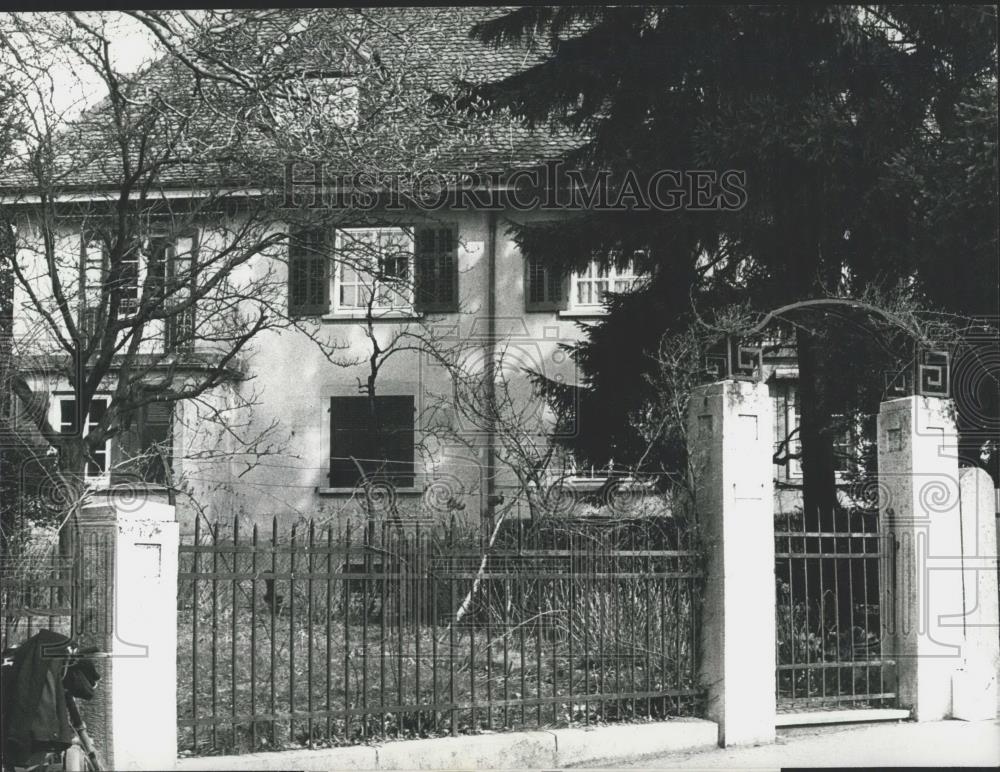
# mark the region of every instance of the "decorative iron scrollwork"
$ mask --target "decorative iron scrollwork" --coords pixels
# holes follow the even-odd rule
[[[950,396],[950,352],[943,350],[922,350],[918,353],[916,377],[915,381],[920,395],[946,398]]]
[[[714,380],[729,378],[747,380],[763,380],[763,346],[759,341],[752,339],[740,339],[733,336],[727,336],[721,343],[705,354],[704,361],[705,373]]]
[[[915,352],[912,366],[908,366],[896,372],[886,372],[885,377],[885,398],[895,398],[915,395],[945,398],[950,397],[950,369],[951,355],[949,351],[941,349],[918,348]]]

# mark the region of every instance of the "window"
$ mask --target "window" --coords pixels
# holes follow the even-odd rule
[[[457,227],[442,226],[346,228],[336,230],[332,239],[337,260],[329,258],[330,239],[319,230],[303,230],[291,236],[289,252],[289,314],[293,316],[315,316],[329,313],[332,294],[334,313],[355,314],[367,313],[369,305],[374,312],[393,311],[452,312],[458,310],[458,248]]]
[[[802,477],[801,464],[801,444],[798,431],[799,417],[796,385],[780,381],[775,386],[775,438],[774,453],[779,458],[787,458],[787,463],[776,471],[780,480],[798,480]]]
[[[352,312],[379,311],[412,310],[412,289],[410,283],[413,242],[412,230],[401,228],[349,228],[336,230],[337,262],[334,285],[334,311]]]
[[[110,466],[110,438],[102,446],[91,450],[91,456],[85,464],[84,477],[89,481],[99,481],[108,477]],[[77,434],[79,417],[75,397],[57,397],[59,432],[65,434]],[[80,435],[84,437],[89,435],[90,431],[98,427],[110,403],[110,398],[106,396],[94,396],[91,401],[86,425]]]
[[[328,258],[326,252],[326,242],[322,232],[317,230],[292,233],[289,246],[289,315],[294,316],[320,315],[329,312]]]
[[[775,453],[779,452],[780,445],[788,438],[787,443],[780,456],[790,455],[785,471],[781,476],[786,479],[798,481],[802,479],[801,451],[802,453],[801,439],[799,431],[801,416],[797,390],[794,386],[789,386],[786,394],[775,397],[779,413],[776,423],[776,433]],[[838,477],[854,471],[856,460],[856,444],[850,427],[846,418],[838,413],[832,416],[834,424],[832,435],[832,446],[834,470]]]
[[[376,396],[373,400],[365,396],[353,397],[332,397],[330,401],[330,434],[331,440],[330,487],[354,487],[363,480],[358,465],[370,479],[387,481],[399,487],[413,487],[414,481],[414,396]]]
[[[622,293],[631,290],[638,278],[630,265],[622,270],[614,267],[602,268],[595,262],[591,262],[582,273],[574,273],[571,280],[570,304],[573,309],[586,310],[603,310],[608,292]]]
[[[536,258],[525,258],[525,311],[543,311],[564,310],[567,305],[567,277],[561,272],[549,266],[544,265]]]
[[[603,312],[609,292],[627,292],[633,288],[638,278],[631,266],[621,269],[613,267],[602,268],[595,262],[590,263],[584,271],[567,275],[562,272],[535,259],[526,259],[526,277],[525,306],[527,311],[553,311],[566,310],[578,312]]]
[[[150,483],[166,484],[168,480],[167,472],[172,462],[172,425],[173,403],[157,401],[144,405],[136,410],[133,421],[129,429],[120,435],[119,444],[122,457],[122,465],[125,471],[135,478]]]
[[[96,333],[97,315],[101,306],[101,300],[107,257],[105,242],[95,234],[84,233],[81,238],[81,310],[79,323],[84,333],[90,337]]]
[[[836,426],[833,436],[833,453],[834,469],[837,475],[845,475],[853,472],[855,465],[855,444],[846,417],[838,414],[833,416]]]
[[[163,308],[167,316],[164,327],[165,351],[189,350],[193,347],[195,332],[195,309],[191,299],[196,283],[197,266],[198,234],[193,231],[177,235],[156,234],[149,238],[146,247],[146,255],[148,270],[146,289],[150,296],[162,298]]]
[[[458,310],[458,274],[456,229],[449,227],[418,227],[415,232],[415,263],[416,291],[415,306],[419,311],[438,312],[453,312]]]
[[[86,331],[92,334],[97,312],[101,304],[102,290],[106,281],[108,290],[118,297],[118,317],[123,318],[133,314],[137,311],[140,297],[140,255],[138,249],[130,249],[122,254],[116,267],[111,265],[109,252],[106,242],[97,234],[84,232],[81,239],[81,267],[83,274],[83,300]]]
[[[189,301],[193,289],[198,241],[197,233],[190,232],[177,236],[153,235],[147,238],[142,249],[137,247],[124,252],[113,272],[106,242],[95,234],[85,232],[81,239],[82,303],[81,324],[85,334],[95,335],[104,286],[118,297],[118,319],[124,319],[137,313],[145,291],[154,295],[166,295],[165,309]],[[193,341],[194,311],[187,307],[183,312],[167,320],[168,334],[172,347],[187,346]]]
[[[112,283],[112,288],[117,290],[119,300],[118,315],[123,318],[133,315],[138,311],[140,296],[140,253],[138,249],[131,249],[123,254],[119,263],[117,279]]]

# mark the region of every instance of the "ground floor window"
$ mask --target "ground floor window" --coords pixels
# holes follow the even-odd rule
[[[78,434],[85,437],[98,427],[105,414],[110,403],[110,396],[96,396],[91,399],[90,408],[81,432],[79,423],[82,418],[74,396],[60,396],[56,399],[58,406],[58,429],[61,434]],[[107,439],[103,444],[90,450],[90,456],[86,462],[83,471],[85,479],[89,482],[95,482],[107,478],[110,472],[111,440]]]
[[[412,487],[414,483],[414,396],[378,396],[371,398],[366,396],[334,397],[330,398],[330,487],[355,487],[365,478],[393,483],[396,487]]]
[[[84,477],[89,484],[111,483],[116,476],[150,483],[167,484],[172,458],[172,402],[153,402],[138,408],[126,428],[97,447],[90,450],[90,456],[85,464]],[[56,396],[59,433],[76,434],[80,418],[74,396]],[[89,412],[81,436],[87,436],[98,427],[109,407],[111,399],[109,395],[99,395],[92,398]]]
[[[128,429],[121,435],[119,445],[121,460],[121,468],[123,475],[149,483],[167,485],[170,481],[169,473],[172,463],[172,426],[173,402],[152,402],[137,409]]]

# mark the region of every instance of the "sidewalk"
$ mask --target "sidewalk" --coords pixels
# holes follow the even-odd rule
[[[650,757],[639,761],[607,765],[616,768],[647,769],[775,769],[793,766],[1000,766],[1000,721],[973,722],[942,721],[923,723],[904,722],[880,724],[863,724],[779,729],[778,744],[767,746],[710,750]]]

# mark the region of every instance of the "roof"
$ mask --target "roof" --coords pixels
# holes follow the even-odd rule
[[[156,185],[168,189],[209,188],[220,185],[264,185],[281,180],[287,160],[317,158],[344,171],[366,168],[404,173],[422,165],[433,171],[499,171],[528,166],[563,156],[583,141],[565,129],[551,127],[532,130],[507,115],[484,115],[470,124],[452,126],[453,118],[436,125],[429,106],[444,103],[456,93],[458,80],[480,82],[510,75],[538,60],[538,54],[519,47],[491,48],[468,37],[472,23],[502,11],[498,8],[448,8],[286,9],[265,12],[241,11],[250,21],[187,42],[191,47],[225,60],[234,72],[252,75],[238,86],[226,80],[201,77],[174,56],[164,56],[124,82],[123,90],[136,105],[127,115],[117,117],[108,99],[81,114],[57,140],[46,192],[89,191],[120,188],[124,165],[117,120],[136,125],[148,120],[154,128],[150,145],[162,149],[171,142],[173,157],[156,171]],[[333,138],[317,136],[312,144],[309,121],[289,129],[296,141],[283,148],[255,126],[259,112],[268,101],[271,88],[317,70],[360,79],[361,102],[359,127]],[[38,178],[21,158],[0,175],[0,191],[24,193],[39,190]],[[394,151],[397,138],[411,131],[417,151]],[[389,105],[395,105],[405,113],[383,121]],[[129,146],[128,162],[135,165],[140,149]],[[317,124],[317,135],[330,130]]]

